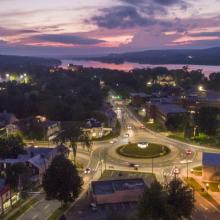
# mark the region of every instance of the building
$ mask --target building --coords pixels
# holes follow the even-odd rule
[[[212,91],[203,90],[201,91],[194,89],[195,90],[191,90],[186,94],[181,97],[181,101],[184,107],[185,107],[190,110],[196,111],[198,109],[202,107],[215,107],[220,108],[220,93]]]
[[[121,179],[119,180],[111,180],[99,181],[95,181],[91,183],[91,189],[92,197],[95,203],[98,204],[122,203],[129,202],[138,202],[146,186],[143,180],[144,179]]]
[[[8,185],[5,185],[5,181],[4,179],[0,179],[0,215],[3,214],[9,210],[15,203],[19,201],[20,197],[19,193],[13,193]]]
[[[174,76],[168,75],[160,75],[162,76],[157,76],[157,78],[155,83],[156,83],[162,86],[171,86],[175,87],[176,85],[176,83],[173,77]]]
[[[106,104],[103,109],[103,114],[106,116],[107,120],[107,126],[114,129],[116,127],[117,121],[117,115],[110,104]]]
[[[202,175],[203,181],[209,181],[220,182],[220,154],[210,153],[203,153],[202,164]]]
[[[12,124],[18,121],[18,120],[14,114],[13,113],[3,112],[4,113],[0,113],[0,128],[5,127],[8,125]]]
[[[81,65],[68,64],[67,68],[69,71],[76,72],[81,72],[83,70],[83,66]]]
[[[61,145],[54,148],[50,148],[30,147],[26,149],[26,154],[21,154],[20,156],[19,154],[17,158],[12,158],[0,159],[0,173],[4,173],[8,166],[10,166],[14,164],[21,163],[25,164],[28,168],[30,168],[31,177],[30,177],[32,182],[36,184],[41,184],[43,176],[46,170],[56,155],[63,154],[67,155],[69,153],[67,148],[65,146]]]
[[[139,106],[143,105],[146,101],[149,101],[151,96],[146,94],[147,93],[130,93],[131,104],[134,106]]]
[[[187,116],[187,112],[186,109],[185,109],[179,105],[168,102],[147,102],[145,108],[146,114],[148,118],[148,119],[152,119],[156,121],[162,125],[162,126],[166,127],[166,122],[173,117],[182,117],[183,119]]]
[[[91,119],[88,119],[84,128],[83,127],[83,132],[87,133],[90,139],[96,139],[101,138],[111,133],[113,129],[111,128],[105,128],[101,122],[94,118],[89,118]]]
[[[7,125],[6,128],[7,135],[8,134],[13,134],[19,132],[21,132],[27,135],[27,137],[29,133],[34,133],[39,135],[37,136],[41,136],[42,139],[48,140],[50,141],[54,139],[60,131],[61,127],[61,123],[58,121],[53,121],[46,119],[46,117],[38,115],[39,116],[25,118],[15,122]]]

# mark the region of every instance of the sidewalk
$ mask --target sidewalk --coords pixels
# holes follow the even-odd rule
[[[40,195],[34,195],[36,196],[32,196],[27,199],[19,204],[15,204],[15,206],[10,209],[6,214],[3,219],[8,220],[6,219],[10,219],[11,215],[12,216],[24,206],[30,202],[31,200],[35,198],[38,199],[37,197]]]
[[[206,192],[209,192],[207,193],[211,195],[210,196],[220,205],[220,192],[212,192],[210,189]],[[206,188],[206,186],[202,179],[202,176],[190,175],[190,177],[193,177],[205,190]]]

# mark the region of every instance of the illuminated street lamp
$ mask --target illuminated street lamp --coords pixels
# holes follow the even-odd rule
[[[148,83],[147,81],[147,86],[152,86],[152,82],[150,80]]]
[[[188,158],[192,153],[193,152],[189,149],[186,150],[187,162],[187,180],[188,178],[188,161],[189,163]]]
[[[206,187],[207,192],[209,189],[209,183],[205,183],[207,184],[205,185]]]
[[[200,92],[205,91],[203,86],[201,85],[199,86],[198,87],[198,91],[202,91]]]
[[[6,78],[9,78],[10,76],[10,74],[6,74]]]

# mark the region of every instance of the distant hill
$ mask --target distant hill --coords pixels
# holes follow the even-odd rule
[[[0,70],[3,71],[24,71],[28,69],[32,68],[35,66],[50,66],[59,65],[61,64],[60,60],[55,59],[51,58],[46,58],[32,57],[18,56],[0,55]]]
[[[95,57],[85,58],[88,60],[94,60],[109,63],[113,63],[120,64],[126,62],[133,62],[143,64],[171,64],[206,65],[220,65],[220,47],[215,47],[217,48],[201,49],[184,49],[162,50],[149,50],[136,52],[132,52],[117,54],[110,54],[106,56],[99,57]]]

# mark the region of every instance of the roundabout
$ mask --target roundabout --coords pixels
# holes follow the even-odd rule
[[[122,156],[130,158],[143,159],[157,158],[162,157],[170,153],[170,149],[167,146],[153,143],[146,144],[146,146],[141,143],[129,143],[129,144],[121,146],[116,149],[117,155],[118,153],[121,157]]]

